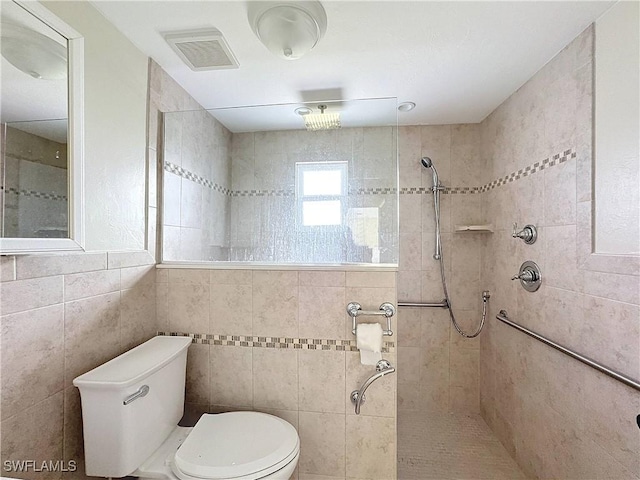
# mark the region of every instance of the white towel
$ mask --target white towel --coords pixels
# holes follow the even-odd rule
[[[376,365],[377,363],[382,357],[381,353],[383,332],[381,325],[378,323],[359,323],[357,326],[356,333],[357,347],[360,351],[361,361],[362,365]]]

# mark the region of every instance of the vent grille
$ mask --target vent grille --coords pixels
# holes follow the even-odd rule
[[[163,35],[165,39],[182,60],[194,71],[221,69],[238,68],[239,64],[222,35],[219,31],[209,29],[204,31],[175,32]]]

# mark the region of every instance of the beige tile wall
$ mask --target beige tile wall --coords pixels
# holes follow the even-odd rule
[[[299,478],[321,478],[394,479],[396,474],[396,375],[389,375],[374,383],[366,393],[367,403],[362,408],[361,415],[356,416],[347,396],[374,372],[374,367],[360,365],[358,352],[336,350],[277,348],[193,344],[189,350],[187,384],[187,406],[190,413],[250,409],[274,414],[291,422],[298,430],[301,440],[301,454],[298,468]],[[333,340],[353,340],[350,317],[346,315],[346,303],[357,300],[366,309],[377,309],[385,300],[396,304],[396,273],[392,272],[205,270],[159,269],[157,274],[158,330],[168,332],[301,338]],[[395,365],[397,356],[393,345],[384,356]],[[393,328],[396,333],[398,326],[394,318]],[[393,343],[396,337],[386,337]]]
[[[148,151],[150,175],[155,193],[155,182],[164,180],[162,221],[163,227],[164,261],[193,261],[226,260],[229,237],[229,197],[223,193],[197,182],[166,171],[162,174],[164,162],[168,162],[226,189],[231,187],[231,132],[204,109],[154,61],[149,59],[149,117]],[[155,218],[158,214],[154,196],[154,202],[149,204],[150,214]],[[215,212],[214,216],[206,212]]]
[[[640,438],[636,418],[640,410],[640,394],[629,388],[496,321],[494,316],[501,309],[506,309],[513,320],[630,376],[640,379],[640,277],[592,271],[579,267],[576,211],[580,201],[589,202],[588,171],[591,167],[591,126],[592,30],[588,29],[561,52],[482,123],[483,148],[491,160],[488,167],[495,179],[568,149],[576,150],[577,157],[484,193],[482,204],[485,219],[497,225],[497,232],[485,238],[481,280],[492,292],[490,320],[481,342],[481,408],[484,418],[527,474],[539,478],[610,478],[623,479],[640,478]],[[542,269],[543,285],[538,292],[528,293],[510,279],[524,260],[535,260]],[[511,224],[514,220],[520,224],[533,223],[538,226],[539,238],[534,245],[528,246],[510,236]]]
[[[1,367],[1,460],[35,460],[75,460],[79,468],[78,472],[64,476],[83,477],[82,427],[79,392],[71,383],[74,378],[154,336],[156,332],[156,306],[155,267],[153,258],[147,252],[114,252],[39,256],[1,257],[0,314],[2,358]],[[62,478],[61,472],[28,473],[6,472],[8,476],[22,478]]]
[[[429,156],[437,169],[441,183],[447,187],[478,187],[487,176],[485,161],[478,146],[481,138],[480,125],[419,126],[399,127],[400,202],[400,260],[398,278],[398,301],[441,301],[444,297],[440,276],[439,262],[433,259],[435,244],[435,218],[432,192],[412,193],[409,189],[432,187],[432,174],[419,163],[422,156]],[[419,410],[427,414],[449,412],[479,412],[479,340],[460,337],[452,326],[447,311],[442,309],[401,308],[398,318],[403,327],[399,338],[398,407],[400,411]],[[474,331],[480,319],[482,285],[480,277],[482,243],[485,233],[453,233],[456,225],[483,223],[480,194],[449,193],[441,195],[441,229],[448,289],[458,323],[467,331]]]

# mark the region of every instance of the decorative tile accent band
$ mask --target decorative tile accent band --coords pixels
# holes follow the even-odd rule
[[[202,334],[175,332],[165,332],[159,331],[158,336],[180,336],[191,337],[193,343],[200,344],[243,347],[292,349],[313,350],[357,351],[356,340],[313,339],[309,338],[275,337],[232,335]],[[395,353],[395,342],[389,341],[383,343],[382,353]]]
[[[248,190],[231,190],[181,167],[166,161],[163,168],[169,172],[219,192],[225,195],[233,197],[263,197],[267,196],[284,197],[291,197],[295,196],[295,190],[291,189],[278,189],[260,190],[256,189]],[[397,188],[385,187],[380,188],[362,188],[349,190],[349,195],[363,195],[394,194],[397,192]]]
[[[577,154],[573,148],[564,151],[560,154],[557,154],[512,173],[488,183],[480,187],[446,187],[443,191],[444,194],[473,194],[482,193],[538,172],[550,167],[567,162],[568,160],[576,158]],[[400,194],[417,194],[432,193],[431,187],[406,187],[400,189]]]
[[[64,195],[60,195],[53,193],[47,193],[24,189],[20,190],[13,187],[4,188],[6,187],[0,185],[0,191],[5,191],[9,194],[12,194],[18,196],[32,197],[58,201],[67,201],[68,197]]]
[[[219,192],[225,195],[230,195],[230,190],[214,182],[196,174],[189,171],[180,166],[173,164],[169,162],[164,162],[164,169],[169,172],[177,175],[183,178],[187,179],[211,189]]]
[[[275,189],[271,190],[255,190],[231,191],[229,195],[232,197],[262,197],[267,196],[286,197],[290,197],[295,196],[295,190]]]
[[[538,172],[550,167],[564,163],[571,159],[575,159],[577,156],[575,149],[571,148],[559,154],[556,154],[541,161],[533,164],[510,174],[495,180],[481,187],[481,191],[484,192],[511,182]]]
[[[455,195],[464,194],[477,194],[485,192],[514,181],[575,158],[577,153],[571,148],[512,173],[492,181],[482,186],[476,187],[445,187],[442,193]],[[264,197],[268,196],[283,197],[290,197],[295,196],[295,191],[291,189],[249,190],[231,190],[172,163],[165,162],[165,170],[231,197]],[[349,195],[370,195],[393,194],[399,192],[395,187],[381,187],[377,188],[358,188],[349,190]],[[404,187],[399,190],[400,194],[432,194],[431,187]]]

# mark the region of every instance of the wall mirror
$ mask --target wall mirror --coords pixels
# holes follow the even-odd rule
[[[83,191],[82,181],[83,163],[82,133],[83,67],[83,42],[81,36],[38,2],[3,2],[0,10],[1,30],[1,92],[0,213],[0,254],[11,254],[81,250],[84,238],[82,225]]]
[[[395,98],[271,105],[164,113],[163,162],[162,263],[196,262],[222,265],[356,265],[392,266],[398,263],[397,102]]]

